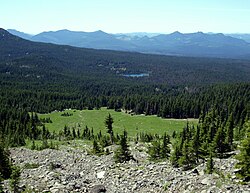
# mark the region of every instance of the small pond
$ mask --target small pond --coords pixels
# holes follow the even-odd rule
[[[142,77],[149,76],[149,73],[141,73],[135,74],[136,73],[132,74],[124,74],[121,76],[130,77],[137,77],[135,78],[139,77]]]

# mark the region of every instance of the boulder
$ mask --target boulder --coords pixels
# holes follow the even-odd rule
[[[106,171],[102,171],[97,173],[97,178],[99,179],[104,178],[105,172]]]
[[[211,184],[212,186],[213,182],[209,177],[204,178],[201,182],[201,184],[210,186]]]
[[[106,191],[106,190],[105,186],[101,185],[96,185],[93,187],[92,188],[90,191],[90,193],[105,193]]]

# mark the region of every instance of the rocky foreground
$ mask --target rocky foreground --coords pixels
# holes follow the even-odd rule
[[[11,149],[11,156],[15,164],[22,166],[22,170],[20,187],[31,192],[49,192],[53,193],[76,192],[89,192],[96,193],[101,192],[114,193],[112,192],[123,193],[178,192],[191,192],[208,193],[223,192],[246,193],[250,192],[250,184],[246,185],[241,185],[235,175],[236,170],[234,167],[236,160],[232,158],[226,159],[215,159],[215,167],[218,171],[212,175],[204,174],[205,163],[192,170],[186,171],[172,167],[169,161],[161,162],[156,163],[148,160],[144,145],[133,145],[132,152],[137,161],[131,161],[127,163],[118,164],[113,161],[113,154],[100,156],[88,155],[88,146],[79,148],[67,146],[61,146],[59,150],[54,150],[48,149],[40,151],[34,151],[24,148],[17,148]],[[8,181],[4,181],[5,191],[7,191]]]

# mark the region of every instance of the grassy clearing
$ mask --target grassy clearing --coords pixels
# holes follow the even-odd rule
[[[156,116],[134,115],[135,116],[121,112],[115,112],[114,110],[110,110],[105,108],[101,108],[100,110],[65,110],[64,113],[74,114],[71,116],[61,116],[62,112],[53,112],[49,114],[37,114],[41,118],[46,118],[50,117],[53,123],[46,123],[46,127],[51,131],[57,132],[63,129],[65,125],[72,127],[78,128],[79,126],[83,129],[86,126],[93,129],[95,134],[101,130],[104,134],[106,131],[104,122],[109,112],[111,114],[114,120],[113,128],[115,133],[122,133],[125,128],[128,132],[128,136],[134,136],[137,134],[135,133],[144,132],[162,134],[165,132],[171,135],[174,130],[178,132],[186,125],[187,121],[186,119],[163,119]],[[196,125],[198,120],[196,119],[188,119],[189,123]]]

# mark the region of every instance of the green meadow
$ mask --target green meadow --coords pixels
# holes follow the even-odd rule
[[[144,132],[161,135],[165,132],[171,135],[175,131],[180,131],[189,121],[189,124],[197,125],[198,119],[163,119],[159,117],[155,116],[135,115],[128,114],[123,112],[118,112],[106,108],[102,108],[99,110],[66,110],[62,112],[53,112],[49,114],[38,114],[39,118],[46,118],[50,117],[53,123],[46,123],[46,128],[53,132],[53,131],[58,132],[63,129],[65,125],[72,127],[84,129],[87,125],[90,129],[93,128],[95,134],[101,130],[104,134],[106,131],[104,122],[109,113],[110,113],[114,121],[113,125],[113,129],[115,133],[122,133],[125,128],[130,136],[135,136],[137,133]],[[60,116],[64,113],[72,114],[72,116]]]

